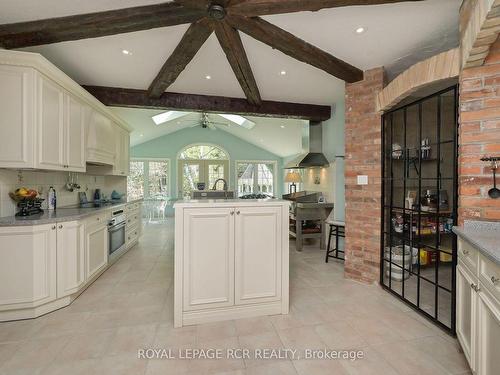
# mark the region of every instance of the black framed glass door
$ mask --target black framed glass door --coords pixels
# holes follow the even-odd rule
[[[451,227],[457,223],[457,141],[458,119],[458,87],[454,86],[383,114],[383,194],[381,264],[380,281],[383,287],[450,332],[455,333],[455,313],[456,239]]]

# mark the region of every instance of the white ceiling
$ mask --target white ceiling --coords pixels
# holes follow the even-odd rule
[[[458,42],[458,10],[462,0],[428,0],[424,1],[374,6],[351,7],[328,9],[317,12],[304,12],[264,17],[269,21],[291,32],[309,42],[362,69],[366,69],[384,65],[392,76],[415,62],[437,52],[456,46]],[[99,38],[32,47],[26,50],[39,52],[43,54],[80,83],[85,84],[146,89],[182,37],[187,25],[177,26]],[[344,96],[344,83],[322,71],[295,60],[243,34],[242,38],[263,99],[303,102],[318,104],[331,104]],[[213,35],[168,91],[243,97],[242,92],[216,39]],[[76,1],[52,0],[41,1],[37,0],[12,1],[0,0],[0,22],[12,22],[130,6],[157,3],[164,0],[98,0]],[[354,31],[360,24],[368,31],[358,36]],[[130,57],[121,53],[122,48],[134,52]],[[279,74],[280,70],[287,70],[286,77]],[[205,75],[212,75],[212,80],[206,80]]]
[[[241,127],[217,115],[208,115],[210,120],[220,123],[226,123],[232,125],[228,127],[224,126],[217,126],[217,131],[225,131],[248,142],[275,154],[282,157],[298,154],[302,152],[302,134],[303,128],[308,124],[305,120],[282,119],[247,116],[244,117],[256,123],[255,127],[250,130]],[[164,111],[145,109],[136,109],[112,107],[112,109],[115,113],[133,126],[134,130],[131,134],[131,145],[133,146],[174,132],[183,129],[187,128],[200,122],[201,113],[190,113],[186,116],[160,125],[155,125],[151,117]],[[214,130],[206,129],[205,131],[209,132]]]

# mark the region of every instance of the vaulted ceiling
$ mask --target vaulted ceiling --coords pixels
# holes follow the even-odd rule
[[[299,61],[267,45],[266,35],[255,35],[254,19],[228,19],[228,24],[244,31],[236,34],[225,24],[216,27],[216,31],[203,43],[197,40],[201,47],[188,42],[194,56],[172,81],[168,76],[161,77],[157,86],[152,85],[165,63],[172,55],[189,28],[189,23],[197,19],[197,7],[205,2],[196,0],[179,1],[193,7],[185,16],[185,24],[142,31],[28,47],[25,49],[42,53],[81,84],[142,89],[161,94],[166,78],[168,91],[237,97],[246,97],[252,100],[273,100],[320,104],[330,104],[343,96],[344,82],[333,75],[349,80],[357,80],[357,68],[363,70],[382,65],[386,66],[392,76],[420,59],[454,46],[458,43],[458,10],[461,0],[434,0],[394,2],[394,4],[332,8],[313,12],[297,12],[275,15],[265,15],[276,12],[276,4],[283,3],[293,4],[286,11],[293,11],[294,2],[303,8],[305,4],[334,3],[333,0],[296,1],[233,0],[233,4],[248,15],[262,15],[263,30],[269,30],[268,25],[284,30],[348,64],[341,72],[330,72],[323,66],[315,67]],[[160,3],[165,0],[93,0],[74,2],[25,0],[21,2],[12,1],[2,5],[0,24],[6,24]],[[248,71],[237,52],[242,50],[246,53],[258,94],[248,78]],[[361,26],[365,28],[365,33],[357,34],[354,30]],[[347,73],[350,66],[355,67],[351,78]],[[375,3],[375,1],[359,0],[359,4]],[[236,52],[232,62],[228,49]],[[123,50],[131,51],[128,55],[122,54]],[[259,7],[247,6],[258,3]],[[167,71],[171,74],[171,66]]]

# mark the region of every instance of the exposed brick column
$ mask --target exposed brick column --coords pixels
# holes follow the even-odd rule
[[[492,199],[488,197],[487,192],[493,185],[492,172],[486,163],[479,160],[485,155],[492,156],[500,156],[500,39],[493,44],[483,66],[464,69],[460,77],[460,120],[459,143],[459,222],[462,223],[464,219],[487,220],[500,220],[500,199]],[[500,180],[500,173],[496,180]]]
[[[376,111],[376,95],[384,88],[384,68],[377,68],[365,72],[363,81],[352,84],[346,84],[345,143],[346,150],[345,161],[346,206],[345,271],[345,277],[358,280],[367,283],[373,283],[379,281],[381,213],[381,183],[382,179],[381,156],[382,131],[381,122],[381,113]],[[357,185],[357,175],[367,175],[369,179],[369,185]]]

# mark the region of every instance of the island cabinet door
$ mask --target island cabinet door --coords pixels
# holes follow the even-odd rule
[[[205,309],[219,307],[234,306],[234,208],[225,208],[201,209],[193,208],[184,210],[184,228],[183,239],[184,243],[183,264],[184,277],[183,281],[184,297],[184,311]]]
[[[235,301],[237,305],[261,302],[269,302],[281,300],[282,232],[281,207],[243,207],[236,208],[235,223]]]
[[[477,282],[474,277],[460,261],[457,270],[456,278],[457,290],[457,297],[456,302],[457,318],[456,329],[457,337],[462,347],[464,354],[467,359],[472,370],[475,371],[476,361],[475,356],[476,334],[476,316],[477,294],[473,289]]]

